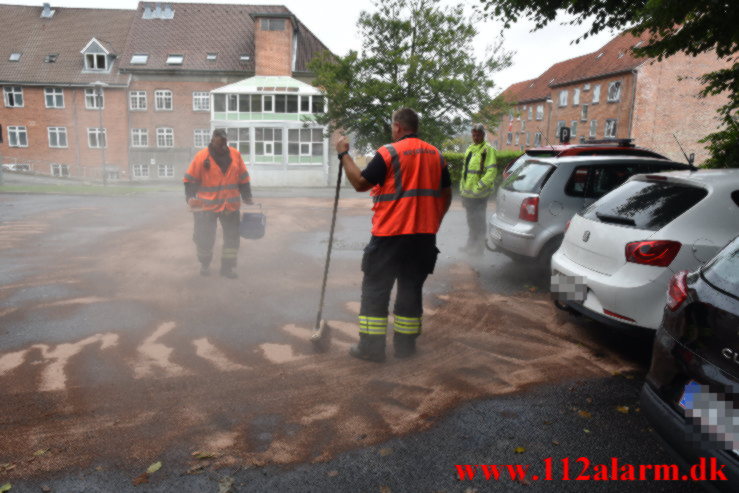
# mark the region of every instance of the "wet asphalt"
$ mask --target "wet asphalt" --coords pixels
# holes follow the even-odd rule
[[[129,474],[109,466],[102,470],[71,470],[59,475],[14,481],[12,492],[248,492],[261,491],[328,492],[427,492],[524,491],[703,491],[699,484],[684,482],[575,480],[582,456],[594,464],[608,464],[614,456],[628,464],[667,464],[676,463],[639,411],[638,395],[648,366],[652,334],[640,332],[622,333],[582,320],[578,321],[598,343],[613,349],[639,369],[631,374],[592,379],[576,379],[558,384],[531,387],[517,393],[463,404],[428,431],[403,436],[367,448],[358,436],[356,449],[323,463],[281,467],[274,466],[222,469],[192,476],[160,469],[147,484],[133,486]],[[80,251],[92,251],[104,244],[103,237],[118,230],[104,216],[93,219],[84,238],[65,236],[61,226],[48,245],[37,245],[49,253],[25,263],[14,257],[0,260],[0,286],[20,282],[35,269],[56,268],[60,260],[53,255],[60,241],[79,242]],[[528,289],[546,290],[547,273],[515,263],[499,253],[486,252],[483,257],[472,262],[484,289],[492,293],[509,294]],[[56,195],[41,196],[0,194],[0,224],[81,205],[80,197]],[[514,481],[505,476],[498,481],[481,479],[460,481],[455,465],[469,464],[530,464],[532,473],[544,474],[543,459],[553,459],[553,479]],[[367,237],[367,218],[341,219],[336,241],[337,262],[357,262]],[[452,210],[439,235],[440,263],[455,262],[452,255],[463,243],[466,229],[462,210]],[[48,290],[73,288],[46,287],[23,290],[16,298],[3,300],[4,304],[56,298],[59,294]],[[332,197],[331,189],[256,191],[269,197]],[[27,344],[31,336],[20,331],[0,330],[0,352]],[[83,201],[116,214],[125,204],[127,197],[90,197]],[[326,243],[318,235],[302,244],[301,252],[320,259]],[[132,314],[120,306],[121,313],[106,313],[103,318],[116,317],[135,327],[146,314]],[[67,340],[69,334],[59,334],[52,323],[46,324],[44,337],[53,342]],[[179,200],[180,189],[174,188],[169,192],[158,192],[158,199],[147,196],[143,200]],[[429,290],[443,292],[451,287],[442,278],[429,283]],[[572,481],[561,480],[563,458],[570,460]],[[131,228],[144,219],[134,213],[126,216]],[[618,406],[629,406],[627,415],[615,411]],[[357,197],[353,190],[343,189],[343,196]],[[0,488],[5,482],[0,472]]]

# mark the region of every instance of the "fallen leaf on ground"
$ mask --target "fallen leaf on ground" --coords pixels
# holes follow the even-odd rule
[[[380,449],[379,454],[380,456],[384,457],[389,455],[392,454],[392,449],[390,448],[382,448],[384,449]]]
[[[197,474],[202,473],[204,469],[207,466],[204,464],[200,464],[189,469],[186,474]]]
[[[588,433],[588,434],[592,432],[588,429],[583,429],[584,433]]]
[[[147,470],[147,474],[152,474],[156,472],[161,469],[162,465],[162,463],[161,462],[158,462],[151,464]]]
[[[139,476],[135,478],[131,481],[134,486],[137,486],[141,484],[148,483],[149,479],[149,475],[146,473],[144,473]]]
[[[46,486],[42,486],[41,489],[43,493],[49,493],[53,490],[50,487]]]
[[[515,453],[520,454],[525,452],[525,448],[523,447],[516,447],[514,451]]]
[[[584,418],[591,418],[592,416],[592,414],[590,412],[582,410],[578,411],[579,416],[583,417]]]
[[[339,473],[337,470],[332,470],[327,473],[328,477],[337,477]]]
[[[34,456],[39,456],[43,455],[51,449],[46,448],[48,449],[40,449],[35,452],[34,451]]]
[[[391,493],[391,491],[390,487],[386,486],[381,486],[380,489],[380,493]]]
[[[628,414],[630,410],[631,409],[627,406],[617,406],[616,409],[619,412],[624,414]]]
[[[219,488],[218,493],[232,493],[232,487],[235,481],[236,480],[232,477],[227,476],[220,479],[218,483],[219,483]]]
[[[198,452],[193,452],[192,456],[197,459],[200,460],[208,459],[216,457],[215,456],[215,454],[204,452],[196,451]]]
[[[561,444],[560,443],[559,441],[554,440],[553,439],[552,444],[557,446]]]
[[[0,493],[4,493],[9,491],[13,488],[12,487],[11,483],[7,483],[1,486],[0,487]]]

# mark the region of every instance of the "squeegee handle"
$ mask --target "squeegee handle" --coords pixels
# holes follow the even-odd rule
[[[316,327],[320,326],[322,315],[322,311],[324,304],[325,293],[332,249],[333,239],[335,228],[340,191],[343,169],[341,162],[339,162],[335,194],[333,208],[332,217],[325,264],[318,312],[316,322]]]

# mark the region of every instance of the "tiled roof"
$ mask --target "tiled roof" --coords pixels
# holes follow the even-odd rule
[[[121,67],[125,70],[147,71],[213,71],[253,73],[255,65],[254,40],[255,22],[251,15],[265,13],[292,14],[286,7],[270,5],[241,5],[165,3],[174,9],[173,19],[143,19],[144,8],[151,2],[140,2],[136,11],[121,62]],[[298,52],[296,62],[296,71],[306,71],[307,64],[317,52],[328,49],[298,20]],[[149,54],[147,65],[133,65],[129,62],[134,54]],[[182,65],[168,65],[166,61],[169,54],[185,55]],[[218,53],[214,61],[207,60],[207,53]],[[245,62],[240,60],[241,55],[248,55],[249,59]]]
[[[510,101],[515,101],[521,103],[546,100],[551,94],[551,88],[577,82],[583,81],[632,70],[645,62],[644,58],[636,58],[630,49],[639,42],[646,43],[649,37],[647,32],[638,38],[626,32],[616,37],[601,48],[591,53],[563,61],[553,65],[537,78],[513,84],[502,93]]]
[[[579,58],[580,62],[570,68],[568,72],[560,77],[552,86],[562,85],[632,70],[645,62],[646,58],[637,58],[633,55],[632,48],[639,43],[646,44],[650,36],[649,32],[644,32],[639,38],[625,31],[613,39],[601,48],[592,53]]]
[[[133,15],[132,10],[88,9],[54,7],[55,13],[51,19],[40,18],[42,7],[0,5],[0,32],[2,36],[0,43],[0,84],[5,82],[85,85],[99,80],[112,85],[125,85],[129,79],[127,75],[118,73],[119,58],[113,62],[111,72],[84,72],[84,57],[80,52],[94,36],[114,54],[121,55]],[[59,54],[54,63],[45,63],[45,58],[51,54]],[[11,53],[22,53],[18,62],[9,61]]]

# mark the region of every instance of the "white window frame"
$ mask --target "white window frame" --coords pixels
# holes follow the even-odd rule
[[[173,91],[166,89],[160,89],[154,91],[155,101],[155,111],[173,111]]]
[[[534,147],[537,147],[541,146],[542,140],[542,133],[540,132],[536,132],[534,136]]]
[[[61,88],[48,87],[44,89],[44,99],[46,108],[55,109],[61,109],[65,107],[64,102],[64,90]],[[50,101],[50,97],[52,104],[49,104]]]
[[[157,131],[157,148],[174,148],[174,133],[173,128],[169,127],[160,127],[156,129]]]
[[[612,103],[619,102],[621,98],[621,94],[623,87],[622,81],[613,81],[609,83],[608,87],[607,102]]]
[[[308,114],[312,113],[312,97],[309,95],[299,95],[298,108],[298,113],[301,114]],[[303,111],[302,106],[303,100],[307,100],[308,104],[308,109],[307,111]]]
[[[20,108],[24,107],[24,101],[23,88],[20,86],[4,86],[3,91],[4,101],[5,107],[14,108]],[[18,105],[18,99],[20,99],[20,103]]]
[[[536,120],[539,121],[543,120],[544,112],[544,104],[540,104],[536,106]]]
[[[194,147],[201,149],[207,147],[209,143],[210,132],[209,129],[197,128],[193,130],[193,139]]]
[[[589,127],[589,134],[588,134],[590,138],[594,138],[597,137],[597,119],[592,119],[594,120],[590,120]]]
[[[129,111],[146,111],[148,107],[147,92],[143,90],[137,90],[133,91],[129,91]]]
[[[91,110],[97,110],[104,109],[105,103],[105,94],[104,89],[92,88],[85,88],[85,105],[86,109]],[[98,95],[98,90],[100,91]]]
[[[67,133],[66,127],[47,127],[48,143],[50,148],[68,148],[68,144]],[[53,135],[56,139],[56,145],[53,144],[52,139]],[[60,145],[60,139],[63,139],[65,145]]]
[[[592,98],[592,104],[598,104],[600,100],[600,96],[601,86],[602,85],[598,84],[593,87]]]
[[[566,121],[562,120],[558,121],[555,129],[555,138],[558,142],[559,141],[560,129],[566,126]]]
[[[50,163],[50,170],[51,176],[64,177],[69,177],[69,166],[64,164],[58,163]]]
[[[512,132],[508,132],[506,138],[506,145],[511,145],[513,141],[513,136]]]
[[[166,63],[168,65],[183,65],[184,61],[184,55],[180,54],[170,54],[167,56]]]
[[[7,126],[8,136],[8,147],[27,148],[29,145],[28,134],[26,126]],[[25,143],[21,143],[21,139],[25,141]]]
[[[559,107],[565,107],[567,106],[568,96],[568,90],[561,90],[559,94]]]
[[[88,142],[88,148],[94,149],[107,148],[107,133],[106,128],[92,127],[94,128],[87,128]],[[103,144],[101,147],[100,143],[100,138],[102,135]],[[93,137],[95,142],[93,143]]]
[[[133,54],[131,58],[130,63],[132,65],[145,65],[148,63],[148,59],[149,55],[147,54]]]
[[[192,107],[193,111],[210,112],[210,93],[206,91],[193,91],[193,100]]]
[[[573,120],[571,121],[570,132],[571,138],[573,138],[577,136],[578,121],[577,120]]]
[[[133,164],[132,167],[132,174],[134,178],[149,178],[149,166],[145,164]]]
[[[578,106],[580,103],[580,93],[581,89],[579,88],[575,88],[573,92],[573,100],[572,102],[573,106]]]
[[[85,69],[89,71],[99,71],[101,72],[108,71],[108,56],[103,53],[85,53]],[[102,59],[103,67],[98,67]]]
[[[144,128],[131,128],[131,147],[140,148],[144,148],[149,147],[148,142],[148,129]]]
[[[274,113],[275,111],[274,95],[263,95],[262,98],[262,113]],[[266,104],[266,103],[269,99],[270,103],[270,110],[265,110]]]
[[[583,122],[587,122],[588,120],[588,115],[589,105],[585,103],[583,103],[581,107],[580,121]]]
[[[169,178],[174,177],[174,165],[170,164],[157,164],[157,173],[159,178]]]
[[[533,105],[529,105],[528,110],[528,119],[530,122],[533,118],[533,109],[534,111]]]
[[[526,121],[527,120],[523,119],[521,121],[521,126],[520,130],[523,132],[527,131],[526,130]]]
[[[604,138],[616,138],[617,133],[618,119],[606,119],[605,121],[604,134]]]

